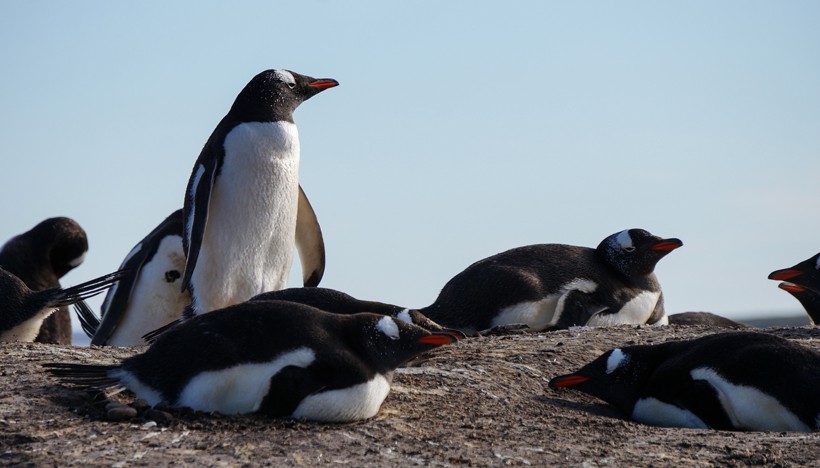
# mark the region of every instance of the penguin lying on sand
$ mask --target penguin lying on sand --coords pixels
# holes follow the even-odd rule
[[[124,386],[153,405],[161,403],[203,411],[228,414],[255,413],[326,422],[345,422],[370,418],[377,413],[389,390],[392,371],[401,364],[428,350],[457,341],[460,335],[450,332],[432,332],[387,316],[365,313],[349,315],[333,314],[296,303],[277,301],[252,301],[188,319],[159,336],[156,342],[144,353],[126,359],[119,365],[49,364],[50,371],[69,383],[102,387]]]
[[[65,217],[57,217],[44,220],[28,231],[12,238],[0,248],[0,267],[19,278],[29,288],[34,291],[60,287],[59,279],[83,262],[88,250],[88,240],[85,232],[76,221]],[[43,322],[35,341],[47,343],[71,344],[72,332],[70,315],[66,307],[61,307]]]
[[[339,85],[333,79],[317,79],[285,70],[267,70],[255,76],[239,94],[228,113],[219,123],[204,146],[193,168],[185,195],[183,240],[186,262],[180,289],[190,291],[193,300],[190,313],[201,314],[245,301],[256,294],[285,288],[295,245],[299,249],[306,286],[317,286],[323,274],[325,258],[321,231],[312,208],[300,186],[298,175],[300,155],[299,135],[292,114],[301,103],[324,90]]]
[[[17,341],[29,342],[34,340],[44,319],[61,307],[71,305],[105,291],[123,275],[122,271],[109,274],[72,287],[63,289],[58,287],[46,289],[41,291],[31,291],[22,280],[0,268],[0,342]]]
[[[699,326],[707,326],[721,328],[750,328],[750,326],[709,312],[682,312],[668,315],[668,321],[670,325]]]
[[[515,248],[476,262],[454,277],[446,284],[433,304],[419,310],[426,316],[445,327],[459,329],[468,334],[498,326],[524,324],[534,330],[559,329],[575,325],[606,326],[622,324],[667,324],[660,284],[653,272],[657,261],[683,244],[679,239],[663,239],[641,229],[629,229],[607,236],[596,249],[560,244],[541,244]]]
[[[751,332],[738,332],[711,335],[692,340],[619,348],[608,351],[576,372],[554,378],[549,383],[550,387],[575,389],[599,398],[614,406],[635,421],[659,426],[718,429],[722,430],[811,431],[820,429],[820,352],[777,336]]]

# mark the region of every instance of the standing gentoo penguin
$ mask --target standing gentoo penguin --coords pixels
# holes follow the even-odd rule
[[[576,372],[554,378],[548,384],[553,388],[573,388],[606,401],[636,421],[659,426],[719,429],[724,430],[807,431],[820,430],[820,352],[773,335],[750,332],[736,332],[711,335],[692,340],[619,348],[608,351]]]
[[[386,316],[366,313],[349,315],[333,314],[300,304],[280,301],[252,301],[188,319],[159,336],[157,340],[145,353],[125,359],[120,365],[89,366],[78,364],[48,364],[53,373],[72,383],[99,386],[124,386],[153,405],[161,403],[226,414],[256,413],[327,422],[344,422],[370,418],[377,413],[389,390],[392,370],[418,354],[458,340],[458,334],[446,332],[434,333]]]
[[[185,267],[185,259],[182,243],[183,224],[182,209],[173,212],[130,251],[119,268],[129,272],[109,290],[102,305],[102,319],[91,341],[91,345],[134,346],[144,345],[143,335],[180,317],[192,300],[187,291],[180,292],[181,275]]]
[[[0,269],[0,342],[17,341],[32,342],[41,328],[42,321],[59,308],[73,304],[100,293],[108,288],[122,276],[122,271],[109,274],[69,288],[63,289],[58,287],[46,289],[41,291],[33,291],[19,278],[3,269]]]
[[[811,319],[814,325],[820,325],[820,294],[810,289],[793,283],[784,281],[779,284],[778,287],[788,292],[798,300],[804,308]]]
[[[304,101],[324,90],[339,85],[333,79],[316,79],[286,70],[267,70],[254,77],[238,95],[232,107],[210,136],[194,166],[185,197],[183,242],[186,255],[186,264],[182,279],[182,290],[190,289],[193,300],[191,312],[199,314],[245,301],[258,293],[285,288],[295,245],[300,249],[306,286],[319,284],[324,268],[324,254],[321,232],[310,204],[299,186],[298,175],[300,152],[298,132],[293,120],[293,111]]]
[[[541,244],[515,248],[476,262],[454,277],[446,284],[433,304],[419,310],[426,316],[443,326],[461,330],[468,334],[493,327],[515,324],[524,324],[535,330],[566,328],[573,325],[606,326],[622,324],[667,324],[661,288],[653,271],[657,262],[671,251],[683,245],[679,239],[663,239],[641,229],[629,229],[610,235],[596,249],[560,244]]]
[[[59,278],[82,263],[88,250],[88,240],[85,232],[77,222],[67,217],[57,217],[44,220],[28,231],[12,238],[0,250],[0,267],[23,281],[27,287],[34,291],[41,291],[45,289],[60,287]],[[58,311],[49,316],[43,323],[35,341],[47,343],[71,344],[72,334],[70,315],[67,307],[60,307]]]

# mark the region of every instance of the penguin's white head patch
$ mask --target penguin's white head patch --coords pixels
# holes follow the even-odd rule
[[[620,248],[620,249],[628,252],[634,250],[634,244],[632,238],[629,233],[629,230],[624,230],[619,233],[615,238],[616,242]]]
[[[290,72],[286,70],[276,69],[274,72],[274,76],[280,81],[292,87],[296,82],[294,76]]]
[[[414,323],[411,315],[410,314],[409,309],[403,309],[403,310],[399,312],[395,317],[402,321],[409,324],[413,324]]]
[[[399,328],[395,321],[389,316],[385,316],[376,323],[376,329],[391,339],[396,340],[400,338]]]
[[[619,348],[613,349],[610,355],[607,359],[607,363],[606,374],[610,374],[620,367],[629,362],[629,356],[625,353]]]

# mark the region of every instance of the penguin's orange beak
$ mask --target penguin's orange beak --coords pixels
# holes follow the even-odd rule
[[[451,332],[438,332],[430,335],[424,336],[417,339],[417,342],[435,346],[439,346],[444,345],[451,344],[459,340],[458,339],[457,335]]]
[[[552,379],[549,383],[549,386],[553,388],[566,388],[575,386],[591,379],[585,376],[572,374],[570,375],[560,376]]]
[[[794,278],[803,274],[800,270],[792,269],[784,269],[782,270],[778,270],[771,273],[767,278],[773,280],[785,281]]]
[[[325,89],[335,87],[339,85],[338,81],[331,79],[316,79],[307,85],[312,88]]]
[[[683,244],[681,240],[674,238],[669,239],[665,239],[658,242],[650,247],[649,250],[658,251],[671,251],[676,249],[682,246]]]
[[[806,289],[796,284],[788,282],[781,282],[778,286],[779,288],[789,292],[796,293],[798,293],[806,291]]]

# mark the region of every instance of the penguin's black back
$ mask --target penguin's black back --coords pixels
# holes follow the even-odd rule
[[[319,364],[310,366],[311,371],[323,374],[319,380],[336,387],[345,387],[370,380],[378,372],[388,372],[397,366],[389,350],[380,355],[372,355],[362,351],[367,345],[362,339],[363,321],[370,320],[374,323],[383,317],[373,314],[340,315],[327,312],[308,306],[291,302],[258,300],[247,302],[191,318],[161,334],[147,352],[122,361],[122,369],[133,373],[145,384],[160,392],[167,401],[173,402],[190,379],[201,372],[230,368],[238,364],[268,362],[284,352],[307,346],[315,352]],[[411,349],[397,349],[399,362],[403,351],[408,359],[418,353],[409,340]],[[419,327],[414,328],[430,334]],[[410,326],[398,324],[405,328]]]
[[[627,278],[619,273],[591,248],[561,244],[537,244],[512,249],[489,257],[474,263],[446,283],[435,302],[420,311],[435,321],[447,327],[485,329],[492,326],[492,319],[499,309],[522,302],[537,301],[550,294],[557,292],[560,287],[577,278],[591,280],[598,286],[592,295],[597,303],[617,310],[623,302],[645,290],[661,290],[653,273],[642,278]]]
[[[340,314],[351,314],[363,312],[368,312],[386,315],[392,315],[404,309],[398,306],[375,301],[359,300],[343,292],[328,288],[308,287],[291,288],[263,293],[254,297],[251,301],[264,300],[277,300],[294,302],[317,308],[329,312]]]

